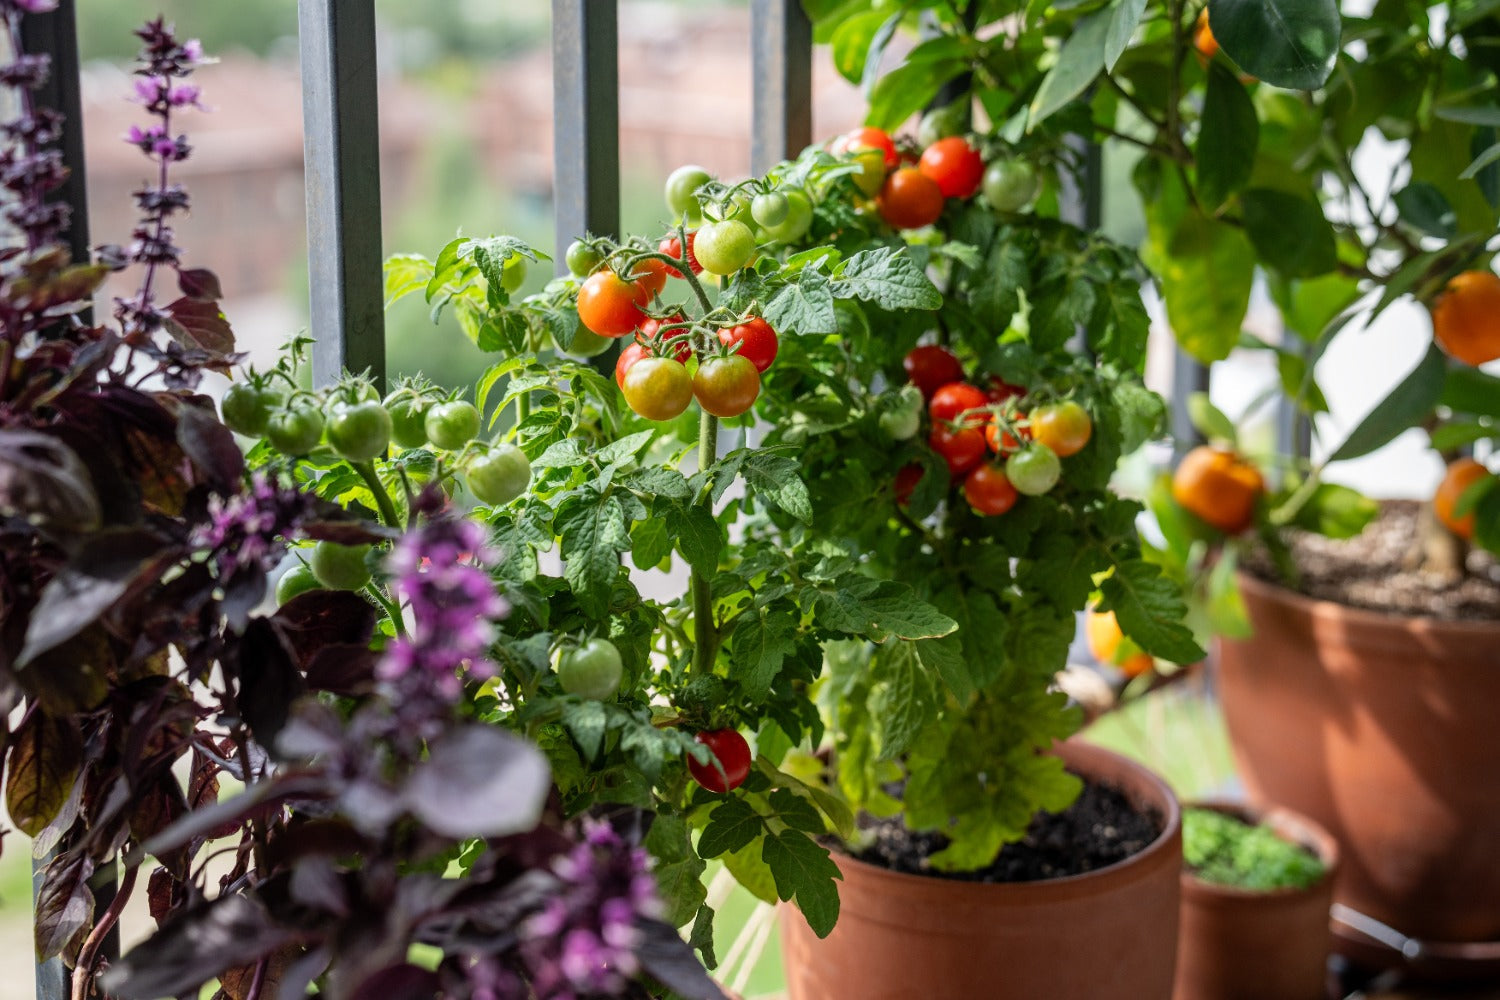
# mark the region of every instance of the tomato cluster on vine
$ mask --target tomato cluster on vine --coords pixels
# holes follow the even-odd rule
[[[949,199],[967,200],[981,194],[992,209],[1003,212],[1020,212],[1029,207],[1041,191],[1041,177],[1028,161],[1001,154],[986,159],[981,149],[963,135],[937,136],[918,153],[901,150],[887,132],[872,126],[860,127],[834,139],[829,152],[850,158],[858,168],[852,179],[863,194],[874,198],[876,209],[887,224],[901,230],[922,228],[938,222]]]
[[[1023,411],[1028,390],[992,376],[984,388],[966,380],[960,360],[943,346],[922,345],[908,353],[902,363],[914,393],[901,397],[911,420],[900,423],[882,415],[882,426],[893,438],[906,439],[918,433],[923,403],[929,420],[928,446],[945,461],[952,484],[959,486],[969,505],[982,516],[999,516],[1011,510],[1022,495],[1037,496],[1051,491],[1062,478],[1062,459],[1076,454],[1086,446],[1092,434],[1092,420],[1084,408],[1072,400],[1042,402]],[[894,485],[897,502],[905,506],[923,475],[922,466],[913,464],[900,469]]]

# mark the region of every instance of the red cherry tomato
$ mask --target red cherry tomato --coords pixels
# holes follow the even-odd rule
[[[577,306],[580,320],[591,332],[608,337],[621,337],[633,331],[646,318],[642,308],[649,302],[651,294],[647,288],[637,282],[624,280],[611,269],[606,267],[596,272],[584,281],[579,291]]]
[[[685,318],[680,313],[662,320],[647,318],[640,326],[636,340],[642,343],[651,344],[664,336],[668,337],[678,336],[686,331],[680,330],[669,331],[664,335],[660,331],[661,326],[679,324],[685,322]],[[676,360],[686,364],[692,356],[692,348],[688,341],[684,340],[677,343],[672,353]]]
[[[708,748],[717,761],[718,767],[713,763],[703,764],[690,757],[688,761],[689,772],[700,785],[709,791],[718,794],[723,794],[740,786],[748,776],[751,768],[752,756],[748,743],[740,733],[731,728],[697,733],[694,740]]]
[[[985,454],[986,447],[984,435],[980,430],[970,427],[954,429],[946,424],[939,424],[933,428],[929,438],[929,445],[946,461],[951,475],[955,480],[980,464]]]
[[[985,435],[988,446],[997,454],[1004,454],[1018,450],[1022,441],[1029,441],[1033,438],[1030,427],[1026,425],[1021,425],[1017,427],[1019,439],[1004,428],[998,420],[992,420],[985,428]],[[1018,414],[1016,419],[1025,421],[1025,414]]]
[[[846,153],[859,148],[875,148],[882,151],[887,170],[896,167],[900,161],[900,156],[890,135],[882,129],[870,125],[854,129],[835,140],[831,148],[833,153]]]
[[[902,467],[897,473],[894,483],[894,496],[898,504],[904,506],[908,503],[913,492],[923,476],[925,471],[921,465],[915,463],[911,463]]]
[[[901,167],[888,175],[877,198],[877,206],[882,218],[893,227],[899,229],[915,229],[930,225],[939,219],[943,210],[945,199],[937,183],[916,168]]]
[[[659,251],[675,258],[682,259],[683,255],[681,242],[674,232],[668,235],[659,242],[658,247]],[[694,252],[694,246],[696,239],[696,231],[688,231],[687,236],[687,261],[694,274],[701,274],[703,269]],[[666,273],[675,278],[682,278],[682,273],[678,270],[666,265]]]
[[[1026,394],[1025,388],[1007,382],[998,376],[990,376],[987,395],[991,403],[1001,403],[1010,398],[1019,398]]]
[[[632,273],[635,283],[646,289],[651,296],[660,293],[665,287],[668,275],[673,270],[664,262],[655,258],[649,258],[639,262]]]
[[[973,385],[962,382],[956,382],[941,387],[932,396],[929,405],[929,413],[934,423],[955,421],[963,412],[986,407],[990,402],[984,391]],[[965,423],[974,426],[981,426],[986,418],[982,415],[975,414],[966,419]]]
[[[914,348],[903,360],[903,367],[911,383],[916,385],[926,399],[930,400],[939,389],[948,384],[961,381],[963,377],[962,367],[958,359],[943,346],[925,345]]]
[[[763,373],[769,368],[778,353],[779,341],[775,330],[761,317],[752,317],[744,323],[731,328],[719,329],[718,336],[721,342],[727,345],[740,344],[738,355],[751,361],[758,372]]]
[[[743,356],[711,357],[701,361],[692,379],[692,392],[703,409],[714,416],[729,418],[739,416],[750,409],[760,392],[760,377],[753,364]]]
[[[999,465],[986,462],[970,472],[964,482],[963,490],[966,499],[977,512],[985,516],[998,516],[1010,510],[1017,502],[1018,492]]]
[[[618,385],[623,389],[625,374],[635,363],[649,356],[649,351],[645,345],[637,341],[626,345],[621,351],[617,359],[615,377]]]
[[[983,180],[985,166],[981,155],[962,137],[955,136],[938,140],[924,150],[919,161],[919,170],[935,182],[945,197],[965,199],[977,192]]]

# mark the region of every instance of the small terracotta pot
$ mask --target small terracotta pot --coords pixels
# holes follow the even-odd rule
[[[1331,940],[1329,913],[1339,861],[1338,845],[1322,827],[1293,812],[1277,809],[1262,813],[1241,805],[1220,802],[1190,803],[1189,807],[1217,810],[1252,824],[1265,824],[1284,839],[1312,851],[1327,867],[1324,875],[1314,886],[1264,891],[1245,890],[1203,881],[1187,870],[1183,870],[1180,929],[1174,1000],[1323,1000]]]
[[[1081,743],[1060,744],[1057,752],[1077,774],[1118,788],[1138,808],[1150,808],[1165,818],[1165,830],[1146,849],[1122,862],[1084,875],[1030,883],[990,884],[904,874],[835,854],[842,875],[840,920],[828,938],[820,941],[794,909],[783,908],[780,925],[790,1000],[1099,1000],[1103,997],[1166,1000],[1171,997],[1176,948],[1181,850],[1180,810],[1167,785],[1146,769],[1113,753]]]
[[[1239,581],[1255,632],[1252,639],[1220,643],[1219,657],[1222,702],[1240,773],[1253,802],[1281,805],[1307,815],[1328,829],[1342,847],[1344,866],[1335,888],[1335,900],[1424,943],[1450,943],[1431,954],[1472,951],[1456,944],[1500,941],[1500,782],[1495,775],[1500,756],[1500,623],[1456,623],[1375,613],[1302,596],[1246,575]]]

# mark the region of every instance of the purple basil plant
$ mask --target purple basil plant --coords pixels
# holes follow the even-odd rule
[[[208,983],[232,1000],[301,996],[312,983],[324,997],[467,997],[511,1000],[720,995],[674,929],[661,921],[635,815],[573,827],[559,822],[546,758],[523,738],[474,719],[472,693],[492,673],[488,650],[508,610],[483,567],[497,559],[479,526],[455,516],[435,489],[411,498],[404,533],[319,499],[304,481],[268,472],[248,475],[241,449],[197,388],[204,371],[227,371],[237,358],[213,273],[185,266],[172,229],[190,201],[170,172],[192,153],[179,118],[201,100],[189,78],[204,54],[160,19],[145,25],[134,93],[146,119],[128,134],[154,174],[135,195],[140,217],[128,244],[100,247],[95,261],[73,261],[59,242],[70,220],[57,195],[68,171],[55,146],[65,122],[34,99],[50,68],[46,56],[20,52],[21,18],[52,9],[54,0],[0,0],[0,15],[15,52],[0,79],[21,97],[0,157],[4,220],[16,237],[0,254],[0,716],[17,722],[3,737],[9,821],[47,858],[36,896],[36,958],[65,960],[75,998],[193,996]],[[265,613],[268,577],[290,546],[309,541],[389,547],[393,636],[366,594],[313,589]],[[122,958],[107,945],[127,902],[144,892],[156,929]],[[116,299],[110,326],[92,322],[93,298],[109,271],[138,268],[138,291]],[[90,886],[112,877],[119,892],[107,903]],[[429,945],[430,962],[411,962],[414,944]]]

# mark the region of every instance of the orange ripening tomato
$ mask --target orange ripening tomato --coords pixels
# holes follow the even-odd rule
[[[1200,15],[1196,24],[1194,34],[1194,47],[1197,51],[1201,62],[1205,65],[1212,60],[1219,51],[1219,46],[1210,26],[1206,7]]]
[[[942,191],[935,181],[914,167],[901,167],[887,176],[877,198],[877,204],[881,217],[895,229],[915,229],[930,225],[941,217],[945,201]]]
[[[1471,365],[1478,366],[1500,357],[1500,277],[1487,270],[1475,270],[1461,273],[1451,279],[1432,307],[1434,335],[1439,346],[1450,356]]]
[[[1475,515],[1471,509],[1461,517],[1456,515],[1456,508],[1460,499],[1473,484],[1490,475],[1486,467],[1472,458],[1461,458],[1450,464],[1433,497],[1434,511],[1439,520],[1449,531],[1466,540],[1472,539],[1475,527]]]
[[[1239,534],[1252,525],[1257,500],[1265,491],[1264,479],[1255,467],[1234,452],[1206,446],[1196,447],[1184,457],[1173,476],[1171,488],[1174,500],[1185,509],[1213,527],[1228,534]]]
[[[894,169],[900,163],[901,158],[890,135],[882,129],[871,126],[863,126],[852,130],[837,138],[831,146],[831,151],[836,154],[848,153],[861,148],[875,148],[881,151],[886,170]]]
[[[1087,612],[1085,623],[1085,636],[1090,651],[1097,661],[1117,666],[1127,677],[1133,678],[1146,673],[1154,667],[1154,659],[1148,654],[1140,650],[1116,662],[1124,637],[1114,611],[1102,611],[1092,607]]]
[[[620,337],[632,332],[646,318],[643,308],[649,301],[652,293],[640,283],[623,279],[611,269],[606,267],[595,272],[584,281],[578,292],[577,308],[580,320],[592,332],[604,337]]]
[[[920,171],[934,180],[945,197],[967,199],[978,191],[984,176],[985,165],[980,153],[962,137],[954,136],[940,139],[929,146],[922,153],[918,164]]]

